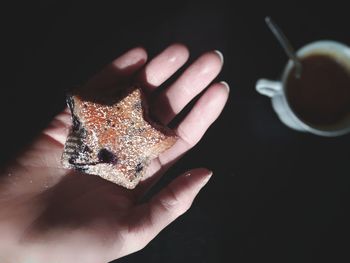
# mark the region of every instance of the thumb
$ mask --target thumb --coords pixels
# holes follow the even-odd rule
[[[209,180],[213,172],[203,168],[199,168],[190,171],[178,177],[155,196],[147,203],[143,204],[136,208],[134,215],[138,220],[134,227],[128,228],[134,237],[134,244],[138,244],[137,248],[140,249],[146,245],[164,228],[178,217],[186,212],[190,207],[194,199],[202,188]]]

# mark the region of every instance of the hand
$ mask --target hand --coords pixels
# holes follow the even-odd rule
[[[133,81],[141,84],[151,101],[151,113],[161,122],[166,125],[198,94],[210,85],[183,120],[175,129],[179,139],[176,144],[152,162],[143,181],[133,190],[128,190],[93,175],[81,174],[75,171],[63,169],[60,162],[63,146],[71,124],[70,114],[67,109],[54,118],[50,126],[41,133],[35,141],[0,173],[0,260],[8,262],[92,262],[107,262],[142,249],[164,228],[187,210],[200,190],[210,178],[211,172],[205,168],[194,169],[178,177],[146,203],[138,202],[149,189],[172,164],[199,141],[209,126],[216,120],[223,108],[228,97],[228,85],[222,82],[209,85],[220,71],[222,66],[221,56],[216,52],[205,53],[186,69],[178,79],[160,92],[155,92],[156,88],[172,75],[187,61],[189,54],[188,49],[179,43],[170,46],[146,64],[147,54],[143,48],[135,48],[123,54],[85,84],[85,89],[114,87],[123,83]]]

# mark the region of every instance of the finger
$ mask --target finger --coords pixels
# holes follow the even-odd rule
[[[139,76],[139,81],[146,90],[147,91],[151,91],[160,85],[175,73],[187,60],[189,56],[189,52],[186,46],[179,44],[174,44],[168,47],[149,62]]]
[[[108,86],[112,86],[118,82],[122,78],[127,78],[133,74],[146,62],[147,58],[147,52],[142,48],[138,47],[128,51],[116,59],[88,81],[86,85],[81,88],[85,90],[94,89],[98,89],[103,88]],[[44,131],[44,135],[45,134],[63,145],[67,137],[69,128],[71,124],[71,117],[70,112],[67,107],[62,113],[58,114]]]
[[[154,115],[162,124],[168,124],[189,102],[212,82],[215,77],[219,74],[223,64],[223,55],[218,51],[213,51],[205,54],[198,58],[173,84],[159,95],[154,104],[155,105],[152,109]]]
[[[135,250],[138,250],[142,248],[149,242],[164,228],[178,217],[186,212],[190,207],[194,199],[200,190],[209,180],[212,174],[209,170],[203,168],[199,168],[186,173],[177,178],[155,196],[147,203],[136,207],[129,221],[131,224],[129,228],[129,232],[131,240],[129,244],[135,244],[136,246]]]
[[[129,79],[133,75],[144,65],[147,59],[147,54],[145,50],[139,46],[128,51],[117,58],[89,80],[84,87],[84,90],[92,90],[104,88],[112,88],[119,83]]]
[[[179,137],[178,141],[170,149],[163,153],[156,159],[153,160],[145,176],[138,187],[133,191],[136,191],[138,196],[142,197],[161,177],[168,168],[199,141],[209,127],[218,117],[223,109],[228,98],[229,90],[229,86],[225,81],[211,85],[194,106],[190,112],[180,124],[175,131]]]
[[[185,118],[178,126],[175,131],[179,138],[173,147],[160,156],[160,162],[163,164],[167,163],[176,158],[197,144],[211,124],[218,118],[224,107],[227,101],[229,93],[229,85],[225,82],[220,82],[212,85],[197,102],[193,108]]]
[[[55,116],[55,117],[51,122],[47,128],[42,132],[59,143],[63,145],[64,145],[67,136],[71,125],[71,114],[65,110],[59,114]]]

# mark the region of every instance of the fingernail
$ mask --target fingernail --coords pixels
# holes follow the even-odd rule
[[[213,174],[212,170],[211,172],[210,170],[209,172],[203,179],[202,183],[202,187],[207,184]]]
[[[217,54],[220,58],[222,65],[224,62],[224,57],[221,51],[217,50],[214,50],[215,54],[216,52]]]
[[[230,88],[228,83],[224,81],[220,81],[220,83],[224,85],[228,92],[230,91]]]

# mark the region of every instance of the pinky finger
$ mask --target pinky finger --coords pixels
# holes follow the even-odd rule
[[[196,103],[192,109],[176,129],[179,139],[173,147],[159,156],[160,163],[164,165],[171,162],[179,157],[198,143],[209,127],[219,116],[227,101],[229,93],[229,85],[225,82],[221,82],[212,84]]]
[[[160,178],[163,174],[163,172],[169,168],[175,160],[179,159],[182,155],[198,143],[209,127],[219,116],[227,101],[229,93],[229,85],[225,82],[213,83],[204,93],[195,104],[194,106],[181,123],[176,127],[176,132],[179,138],[175,145],[160,155],[158,158],[157,168],[154,169],[152,175],[144,177],[142,183],[138,188],[141,196],[151,188]]]

